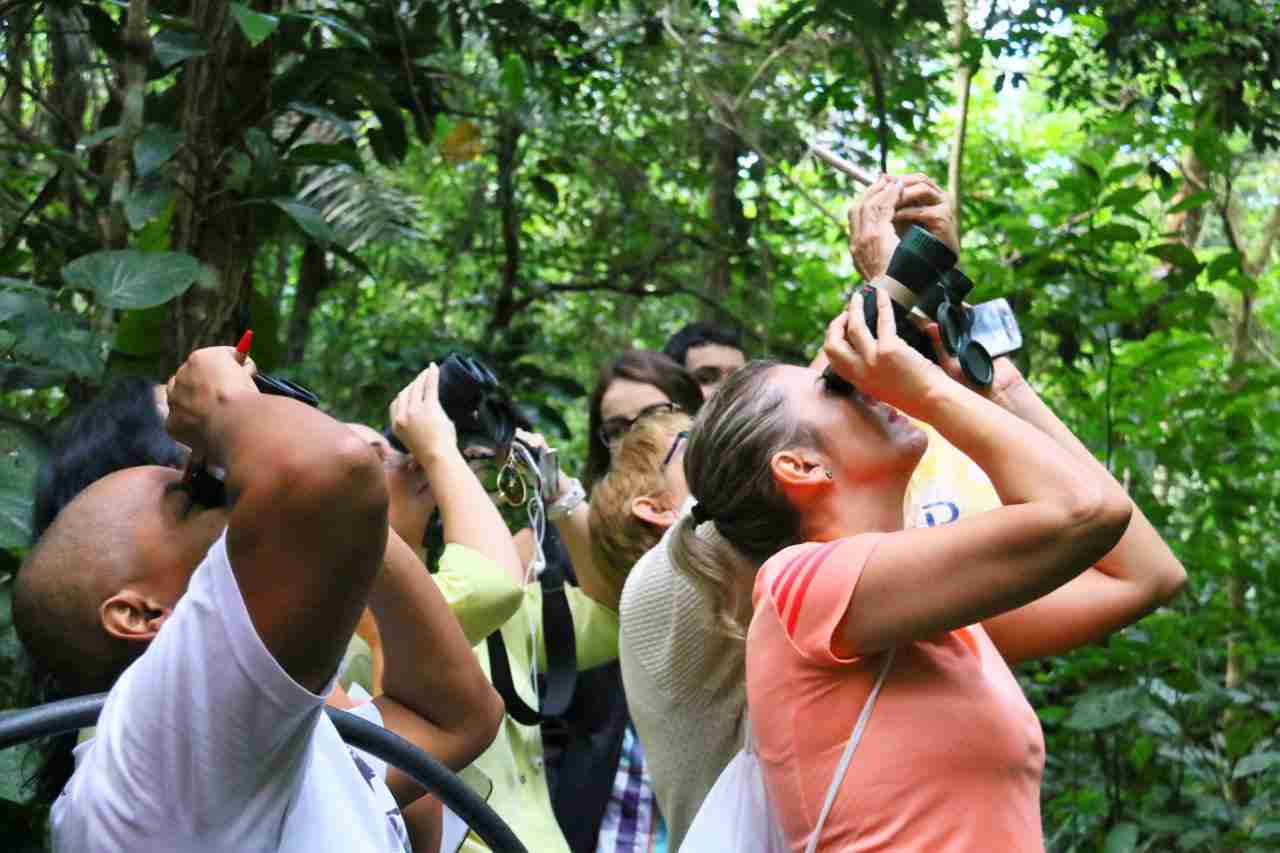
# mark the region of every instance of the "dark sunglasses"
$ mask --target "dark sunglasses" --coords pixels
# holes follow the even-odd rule
[[[660,470],[664,470],[670,463],[681,443],[681,442],[687,439],[689,432],[686,430],[677,433],[666,455],[663,460]]]
[[[711,365],[707,365],[691,371],[695,381],[702,385],[708,385],[720,383],[737,370],[737,367],[723,367]]]
[[[670,402],[662,402],[645,407],[632,418],[618,417],[610,418],[604,421],[599,428],[598,437],[607,446],[611,446],[619,440],[639,421],[644,418],[683,411],[678,404]]]
[[[834,372],[829,364],[821,374],[821,379],[824,383],[826,392],[834,396],[848,397],[853,395],[855,390],[855,386]]]

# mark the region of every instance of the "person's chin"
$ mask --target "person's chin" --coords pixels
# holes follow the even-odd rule
[[[909,418],[899,414],[897,420],[890,425],[895,446],[899,449],[903,457],[909,460],[912,467],[923,457],[928,448],[929,438],[927,432]]]

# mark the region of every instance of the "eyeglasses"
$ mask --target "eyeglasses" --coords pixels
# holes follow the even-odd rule
[[[598,436],[606,446],[613,446],[641,419],[658,415],[674,413],[684,411],[678,404],[670,402],[663,402],[650,405],[642,409],[632,418],[627,418],[620,416],[607,419],[600,426]]]
[[[664,470],[670,463],[680,445],[683,440],[687,439],[689,432],[686,430],[677,433],[666,455],[663,460],[660,470]]]
[[[713,385],[718,384],[727,378],[739,368],[735,366],[725,366],[707,365],[691,371],[694,379],[700,385]]]

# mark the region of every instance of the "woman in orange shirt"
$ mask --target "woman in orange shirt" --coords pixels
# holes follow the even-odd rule
[[[1121,487],[1040,400],[1007,359],[999,359],[994,387],[981,395],[908,347],[898,338],[888,296],[877,290],[879,326],[874,338],[858,310],[833,320],[826,338],[827,372],[756,361],[733,375],[701,411],[689,435],[684,468],[697,507],[680,522],[670,550],[674,563],[703,587],[729,631],[746,632],[749,718],[773,806],[793,852],[805,849],[842,751],[888,650],[898,650],[878,702],[820,836],[819,851],[1042,851],[1038,791],[1045,753],[1039,723],[1008,667],[1018,661],[1065,652],[1131,623],[1177,592],[1186,571]],[[1004,506],[945,526],[903,530],[903,495],[928,440],[911,418],[928,422],[987,472]],[[896,243],[891,221],[901,188],[882,180],[869,194],[862,213],[887,243]]]

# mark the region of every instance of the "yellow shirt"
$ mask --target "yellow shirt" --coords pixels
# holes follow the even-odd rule
[[[538,701],[532,687],[531,673],[536,631],[538,671],[545,671],[545,653],[541,633],[542,596],[540,584],[533,582],[521,587],[497,564],[462,546],[447,545],[434,580],[460,623],[486,675],[490,674],[488,650],[483,641],[495,628],[501,630],[516,693],[533,708]],[[504,720],[495,740],[471,767],[482,772],[493,786],[487,802],[504,819],[529,850],[539,853],[569,853],[569,847],[554,817],[545,772],[540,727],[521,725],[508,716]],[[575,586],[565,585],[574,626],[579,671],[605,664],[618,656],[618,614],[587,597]],[[472,832],[460,849],[466,853],[479,853],[488,849]]]

